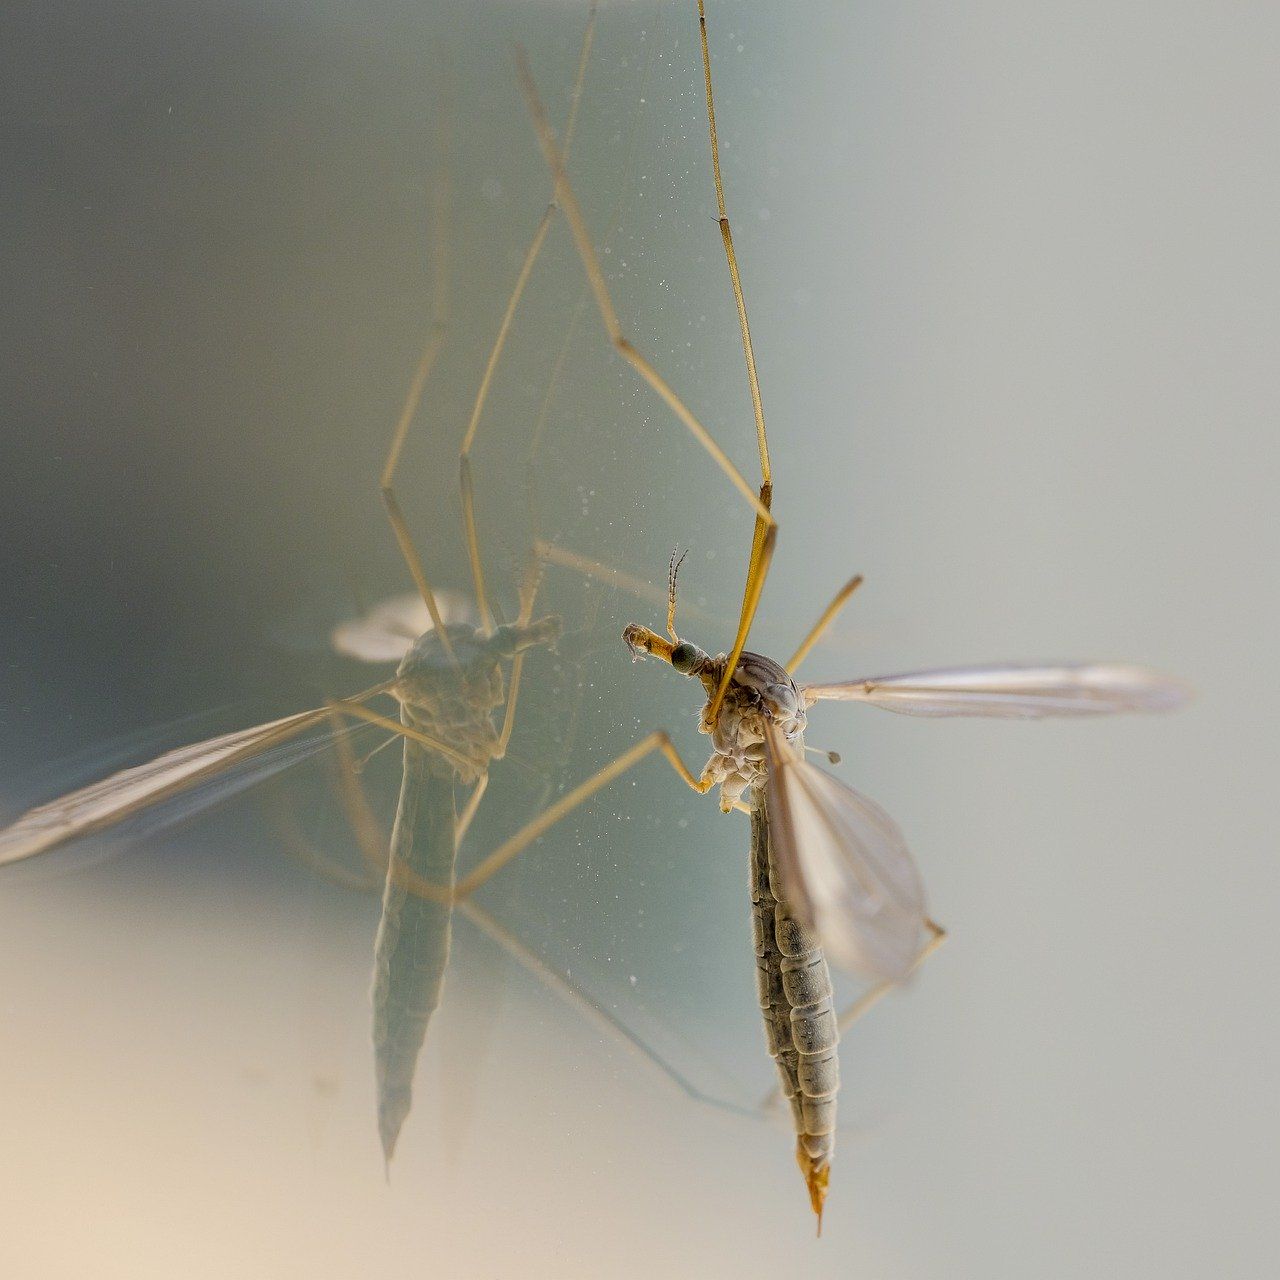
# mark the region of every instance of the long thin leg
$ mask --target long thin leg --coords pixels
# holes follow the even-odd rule
[[[586,303],[586,290],[584,286],[554,363],[531,435],[527,466],[527,496],[531,537],[531,550],[520,592],[519,624],[527,626],[532,618],[535,597],[541,581],[542,563],[538,550],[542,544],[536,494],[536,463],[548,416],[571,344]],[[529,272],[545,238],[552,214],[559,210],[558,193],[553,187],[552,198],[531,244],[486,370],[486,384],[501,351],[508,327]],[[575,129],[597,12],[597,0],[591,0],[565,131],[564,154],[567,158]],[[518,653],[513,660],[506,704],[495,759],[505,757],[514,728],[515,714],[524,667],[524,653]],[[467,455],[475,433],[487,388],[484,384],[477,398],[463,447],[464,501],[470,478]],[[479,555],[473,518],[468,514],[468,544],[478,573]]]
[[[396,541],[416,586],[426,605],[447,656],[456,662],[452,644],[443,623],[435,595],[393,489],[394,477],[409,428],[417,412],[425,385],[436,362],[448,328],[449,283],[448,264],[448,115],[442,108],[439,113],[440,127],[432,232],[435,295],[430,333],[416,368],[400,413],[380,478],[381,494]]]
[[[516,710],[524,668],[525,652],[521,651],[513,657],[501,732],[492,758],[496,760],[505,757],[514,728]],[[530,552],[524,579],[520,589],[520,610],[518,618],[519,625],[526,626],[530,623],[540,579],[541,567],[535,552]]]
[[[348,701],[334,701],[329,704],[329,711],[350,715],[411,739],[432,752],[444,756],[469,771],[475,769],[475,761],[459,752],[452,747],[416,728],[391,719],[364,706]]]
[[[696,792],[705,794],[714,784],[713,779],[695,776],[682,760],[668,734],[660,729],[648,735],[549,807],[503,843],[457,883],[453,896],[455,901],[466,898],[548,830],[597,792],[623,774],[655,750],[660,751],[683,781]]]
[[[560,548],[540,538],[536,496],[536,462],[557,387],[590,293],[590,282],[585,282],[557,355],[531,435],[527,472],[529,519],[532,536],[532,555],[521,590],[520,624],[527,625],[532,617],[534,599],[544,562],[567,564],[590,576],[597,576],[647,599],[660,599],[648,585],[635,578],[566,551],[560,559]],[[578,66],[562,156],[567,156],[572,140],[580,101],[596,6],[593,0]],[[503,726],[500,734],[497,758],[504,756],[514,728],[514,715],[523,669],[523,655],[517,655],[513,662]],[[626,195],[620,195],[611,214],[605,237],[606,243],[615,231]],[[470,446],[482,401],[479,397],[464,445],[464,454]],[[638,126],[633,128],[625,170],[629,170],[638,135]],[[489,364],[496,362],[507,323],[506,319]],[[468,532],[469,547],[477,548],[473,527]],[[686,610],[696,617],[707,618],[705,612],[695,608]],[[556,191],[547,213],[559,208]],[[508,305],[508,315],[513,314],[518,293]],[[534,241],[540,246],[541,222]],[[474,563],[478,563],[478,550],[473,551]],[[535,256],[532,248],[525,261]],[[646,64],[645,81],[650,69]]]
[[[887,995],[901,984],[902,980],[878,982],[838,1016],[838,1027],[842,1035],[847,1031]],[[946,940],[947,934],[945,929],[932,920],[926,919],[925,924],[932,935],[916,956],[904,977],[914,974],[925,962]]]
[[[458,881],[451,891],[448,887],[429,883],[398,868],[392,874],[404,875],[404,883],[411,891],[434,901],[460,901],[466,898],[552,827],[597,792],[626,772],[655,750],[660,751],[683,781],[697,793],[704,793],[714,785],[712,779],[696,777],[682,760],[667,733],[660,730],[650,734],[605,766],[529,822],[484,859],[467,875]],[[357,714],[382,724],[384,719],[362,709]],[[421,736],[401,726],[402,730],[416,738]],[[395,723],[387,720],[384,727],[391,727]]]
[[[793,674],[825,632],[850,597],[863,583],[863,575],[857,574],[844,584],[833,598],[817,621],[806,635],[786,665],[787,672]]]
[[[455,844],[460,848],[462,843],[487,789],[489,781],[489,775],[486,771],[480,778],[474,787],[461,814],[459,815],[455,824]]]
[[[696,1102],[751,1116],[747,1108],[728,1104],[702,1092],[674,1066],[644,1042],[620,1020],[548,964],[474,901],[467,900],[457,903],[458,912],[516,962],[598,1030],[616,1040],[623,1048],[640,1057],[674,1087]],[[350,752],[338,759],[341,799],[365,858],[378,880],[362,878],[334,864],[307,845],[290,821],[286,827],[295,856],[309,868],[345,888],[372,892],[385,876],[389,860],[387,838],[373,814]],[[484,778],[472,798],[483,793]]]
[[[345,727],[341,711],[336,707],[330,707],[330,717],[335,729],[335,738],[339,797],[369,873],[380,878],[385,876],[386,854],[386,839],[361,783],[359,771],[351,744],[342,729]]]
[[[472,447],[497,363],[505,346],[514,315],[546,238],[554,215],[559,207],[557,192],[553,187],[552,196],[539,222],[525,254],[512,294],[509,299],[476,396],[461,450],[462,457],[466,457]],[[598,7],[597,0],[591,0],[572,91],[570,109],[565,128],[562,154],[566,164],[572,144],[595,27]]]
[[[715,784],[711,778],[695,776],[682,760],[668,734],[660,729],[653,732],[605,766],[529,822],[484,859],[452,888],[430,883],[397,866],[391,874],[403,876],[406,888],[432,901],[459,901],[466,898],[548,830],[597,792],[623,774],[655,750],[660,751],[683,781],[696,792],[703,794]],[[347,714],[407,737],[428,749],[471,768],[475,764],[449,746],[413,727],[396,721],[355,703],[334,702],[328,705],[330,714]]]
[[[390,486],[383,486],[382,496],[395,537],[418,590],[427,606],[433,625],[450,660],[456,663],[456,657],[433,590],[428,579],[420,556],[414,544],[402,512],[393,490]]]
[[[777,532],[776,524],[766,525],[757,517],[739,625],[733,646],[728,656],[720,682],[708,711],[708,719],[714,723],[740,656],[745,646],[772,558]]]
[[[704,1093],[670,1063],[645,1043],[621,1021],[545,962],[493,917],[471,900],[458,903],[458,911],[481,932],[597,1030],[617,1040],[659,1072],[665,1080],[694,1101],[744,1114],[752,1114],[743,1108],[724,1103]]]
[[[546,162],[555,176],[558,195],[596,298],[598,309],[611,343],[663,399],[751,504],[756,518],[738,633],[710,712],[713,720],[718,711],[749,633],[771,559],[776,533],[776,522],[770,511],[772,484],[766,477],[757,496],[709,433],[647,359],[624,336],[579,205],[570,184],[523,51],[518,51],[519,78]],[[762,450],[762,469],[768,466],[767,451]],[[759,439],[763,447],[763,415]]]
[[[767,507],[771,507],[772,478],[764,415],[746,306],[725,200],[719,153],[705,12],[703,0],[698,0],[699,29],[711,154],[719,224],[737,310],[757,434],[762,480],[759,499]],[[710,711],[711,719],[715,718],[749,633],[773,549],[770,526],[757,516],[738,632]]]
[[[563,367],[571,350],[592,292],[589,281],[585,279],[562,340],[532,433],[530,457],[537,455]],[[607,247],[616,230],[628,198],[628,186],[625,182],[612,210],[601,243]],[[640,130],[641,116],[638,112],[632,127],[622,172],[626,175],[632,171]],[[563,158],[567,162],[581,94],[575,95],[564,137]],[[650,40],[650,49],[641,80],[640,90],[642,98],[648,83],[655,53],[662,43],[660,39]],[[529,476],[531,487],[534,473],[531,466]]]
[[[604,327],[611,343],[666,403],[746,499],[757,515],[770,525],[774,523],[767,504],[761,500],[710,434],[651,364],[624,335],[610,296],[579,204],[568,178],[544,108],[535,86],[524,50],[517,51],[519,78],[545,160],[555,179],[558,201],[567,219],[596,300]]]
[[[505,309],[478,388],[460,451],[459,464],[465,534],[482,627],[488,632],[493,629],[493,615],[487,598],[475,518],[470,455],[497,365],[505,347],[514,317],[558,209],[557,192],[553,187],[552,195],[527,248],[516,282]],[[567,159],[576,122],[597,17],[597,2],[592,0],[581,46],[565,134],[564,154]]]
[[[535,545],[536,555],[546,563],[570,569],[586,577],[606,584],[627,593],[648,604],[663,608],[667,603],[667,593],[641,578],[603,563],[558,544],[539,539]],[[685,618],[692,617],[703,622],[721,622],[723,619],[714,618],[706,611],[682,601],[680,611]]]
[[[720,163],[705,12],[703,0],[698,0],[698,15],[711,153],[719,223],[737,309],[757,433],[762,477],[762,500],[768,505],[764,490],[773,488],[764,416],[746,307],[726,206]]]

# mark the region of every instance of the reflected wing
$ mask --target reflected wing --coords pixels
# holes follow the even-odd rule
[[[821,700],[858,701],[900,713],[923,716],[981,716],[1007,718],[1029,718],[1133,712],[1161,712],[1176,709],[1189,701],[1190,691],[1184,684],[1138,666],[1084,663],[1055,665],[1008,664],[944,669],[832,684],[804,686],[809,703]]]
[[[796,754],[772,725],[768,725],[765,738],[770,765],[767,787],[769,832],[785,898],[792,911],[815,930],[828,956],[839,964],[878,979],[899,980],[907,974],[922,947],[927,926],[924,887],[898,826],[878,805]]]
[[[295,738],[298,734],[329,719],[329,711],[322,707],[169,751],[147,763],[119,771],[102,780],[33,809],[0,832],[0,865],[13,863],[47,851],[70,840],[103,829],[225,773],[244,762],[257,759]],[[301,756],[297,752],[276,762],[277,769],[293,763]],[[326,744],[330,734],[311,744],[312,751]]]
[[[331,646],[339,653],[369,663],[399,662],[417,639],[432,629],[433,623],[425,602],[418,593],[404,593],[384,600],[360,617],[339,623],[330,634]],[[435,595],[444,625],[474,622],[474,610],[468,597],[454,591],[442,590]]]

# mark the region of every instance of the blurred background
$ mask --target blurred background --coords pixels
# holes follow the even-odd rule
[[[827,680],[995,658],[1139,660],[1189,679],[1200,696],[1177,717],[1037,725],[918,721],[840,705],[813,712],[809,741],[844,754],[840,774],[897,816],[951,940],[921,974],[845,1040],[841,1135],[823,1239],[817,1243],[786,1127],[742,1117],[772,1083],[752,987],[744,825],[648,762],[556,829],[487,891],[484,904],[718,1106],[696,1103],[621,1040],[586,1022],[463,925],[388,1185],[375,1135],[367,995],[377,898],[333,885],[293,857],[304,846],[358,864],[322,762],[171,827],[98,838],[0,877],[0,1261],[7,1276],[343,1276],[426,1268],[447,1276],[1004,1276],[1253,1276],[1273,1271],[1276,1125],[1274,764],[1275,481],[1279,16],[1273,6],[810,3],[800,8],[711,0],[709,17],[725,172],[773,446],[780,543],[752,648],[786,657],[838,584],[858,570],[868,581],[805,671]],[[514,79],[514,46],[524,43],[553,120],[567,115],[586,4],[295,0],[11,4],[0,15],[2,75],[0,542],[0,817],[174,744],[267,719],[373,682],[326,646],[333,623],[410,584],[378,502],[377,473],[434,308],[432,212],[448,196],[449,334],[400,467],[402,503],[436,580],[467,587],[455,457],[494,333],[550,188]],[[605,342],[565,227],[556,221],[515,323],[473,454],[482,554],[507,617],[535,515],[542,535],[662,590],[672,547],[685,548],[681,629],[712,651],[729,645],[752,521],[746,503]],[[754,432],[711,184],[693,3],[602,5],[570,166],[626,328],[752,479]],[[660,605],[553,567],[540,599],[567,627],[556,652],[531,655],[520,722],[463,854],[470,862],[649,728],[666,725],[696,768],[698,691],[654,663],[632,666],[617,637],[626,621],[662,624]],[[387,751],[370,770],[374,809],[389,826],[397,762]]]

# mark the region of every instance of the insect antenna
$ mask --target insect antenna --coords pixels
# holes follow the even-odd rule
[[[673,643],[678,643],[679,639],[674,627],[677,596],[677,581],[679,569],[688,553],[687,550],[678,554],[673,551],[669,566],[668,585],[667,632]]]

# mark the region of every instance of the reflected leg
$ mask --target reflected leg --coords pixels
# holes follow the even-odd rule
[[[696,777],[680,757],[668,734],[659,729],[645,737],[533,819],[490,854],[457,883],[452,896],[455,901],[465,899],[542,835],[597,792],[622,775],[655,750],[659,750],[680,778],[695,792],[706,793],[715,783],[708,777]]]
[[[759,497],[765,507],[771,507],[772,477],[764,414],[744,294],[726,206],[719,152],[704,1],[698,0],[699,31],[711,156],[719,225],[737,311],[756,428],[762,480]],[[773,524],[757,513],[738,631],[723,675],[712,702],[710,716],[714,721],[747,639],[773,552]]]
[[[401,409],[380,477],[381,496],[397,543],[415,584],[426,605],[445,652],[451,660],[456,660],[448,634],[444,627],[436,597],[394,491],[393,482],[407,433],[419,407],[424,388],[439,355],[448,327],[449,280],[448,275],[448,137],[447,114],[442,108],[438,117],[441,121],[432,232],[435,293],[431,328]]]
[[[470,898],[457,903],[458,912],[521,967],[598,1030],[641,1059],[687,1097],[702,1104],[747,1115],[754,1113],[707,1095],[610,1012],[534,952]],[[373,815],[351,752],[339,756],[340,793],[345,811],[351,822],[366,861],[384,877],[390,864],[387,839]],[[344,887],[372,890],[377,884],[357,878],[306,848],[304,861],[316,871]],[[483,789],[484,778],[471,799]]]
[[[493,629],[493,615],[487,597],[475,517],[470,455],[497,365],[504,349],[515,314],[547,237],[554,215],[558,211],[557,192],[553,189],[552,196],[531,238],[502,318],[479,385],[459,455],[460,484],[466,541],[482,628],[487,632]],[[564,151],[567,157],[575,127],[596,21],[597,3],[592,0],[580,50],[569,115],[566,125]]]
[[[842,1035],[903,981],[916,972],[933,953],[946,941],[946,929],[929,919],[924,922],[932,935],[918,953],[903,979],[894,981],[882,981],[874,986],[839,1015],[838,1027]]]
[[[756,514],[768,524],[774,523],[767,504],[758,497],[715,440],[651,364],[624,335],[610,296],[577,199],[565,171],[562,159],[522,49],[518,54],[518,69],[521,84],[546,161],[555,179],[558,199],[567,219],[594,294],[604,327],[613,346],[667,404],[745,498]]]

